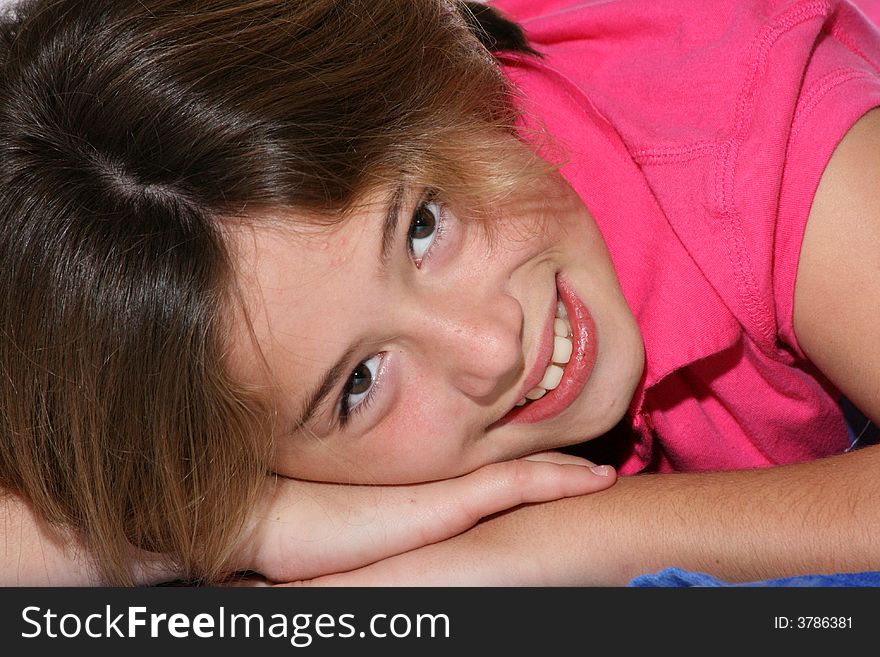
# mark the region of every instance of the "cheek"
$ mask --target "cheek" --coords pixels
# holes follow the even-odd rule
[[[388,483],[405,483],[430,480],[459,475],[465,471],[467,452],[465,434],[459,423],[449,411],[449,405],[435,396],[419,394],[417,385],[413,382],[409,390],[410,394],[402,394],[391,415],[364,439],[363,445],[372,463],[373,474]]]

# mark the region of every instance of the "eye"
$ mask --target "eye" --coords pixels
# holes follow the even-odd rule
[[[413,214],[408,235],[410,253],[415,263],[419,265],[434,243],[441,231],[441,207],[439,203],[431,198],[420,203]]]
[[[351,413],[360,406],[370,397],[382,357],[380,353],[358,364],[352,372],[343,391],[340,403],[340,418],[344,423]]]

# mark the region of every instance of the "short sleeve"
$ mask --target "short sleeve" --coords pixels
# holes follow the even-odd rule
[[[840,15],[821,36],[817,43],[805,72],[803,85],[796,107],[789,136],[780,194],[773,258],[773,282],[779,340],[803,358],[793,326],[794,291],[801,246],[811,206],[823,172],[836,147],[851,127],[868,111],[880,105],[880,32],[859,13],[844,5]]]

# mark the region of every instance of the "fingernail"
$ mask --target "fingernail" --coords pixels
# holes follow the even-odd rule
[[[608,466],[604,465],[600,465],[598,466],[594,466],[590,467],[591,471],[595,474],[599,476],[603,476],[604,477],[609,475],[609,470]]]

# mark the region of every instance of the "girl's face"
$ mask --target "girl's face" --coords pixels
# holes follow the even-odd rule
[[[601,234],[581,200],[560,176],[553,174],[497,209],[500,219],[489,229],[425,190],[404,186],[377,191],[348,218],[329,229],[312,227],[295,217],[236,230],[233,237],[238,271],[252,327],[243,327],[235,349],[236,373],[252,385],[265,386],[278,410],[276,472],[297,478],[356,483],[405,483],[458,476],[480,466],[590,439],[609,429],[624,415],[643,369],[643,348],[637,325],[623,297]]]

